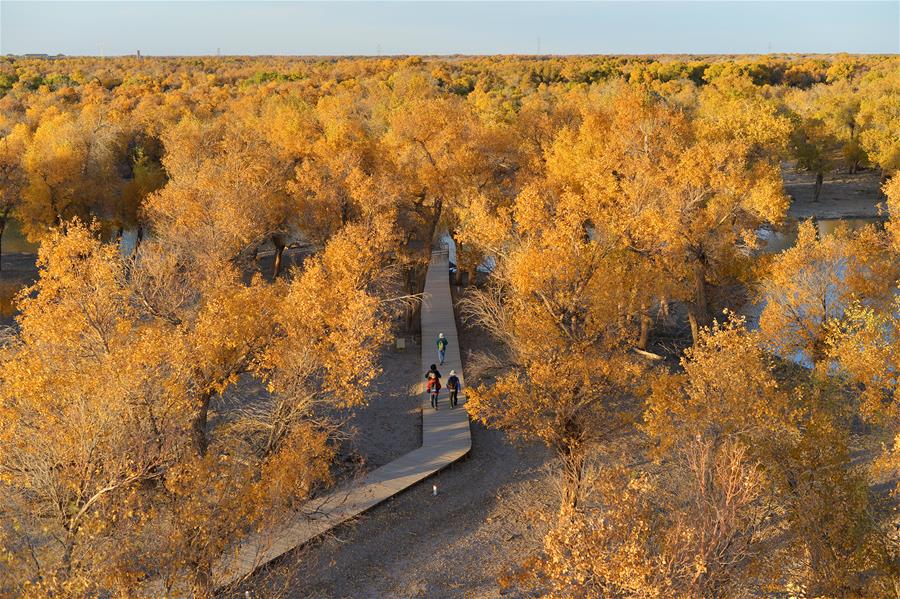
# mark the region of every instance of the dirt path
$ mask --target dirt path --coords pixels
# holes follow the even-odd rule
[[[251,597],[332,598],[394,597],[398,598],[451,597],[481,598],[519,595],[515,589],[501,592],[498,578],[515,568],[539,547],[545,530],[539,515],[556,507],[555,491],[546,474],[547,451],[540,447],[515,448],[503,434],[473,422],[471,456],[370,511],[354,522],[334,529],[333,534],[293,552],[256,575],[231,596],[238,598],[248,591]],[[483,332],[458,324],[464,365],[470,348],[490,349],[493,343]],[[361,436],[380,435],[363,429],[364,425],[378,425],[376,419],[358,421]],[[432,483],[438,486],[438,496],[432,496]],[[479,383],[469,375],[469,385]]]

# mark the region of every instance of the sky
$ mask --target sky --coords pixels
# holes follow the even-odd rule
[[[793,52],[810,53],[900,53],[900,0],[877,1],[691,2],[676,0],[648,2],[629,1],[603,2],[536,1],[454,2],[424,1],[398,2],[364,1],[309,2],[253,0],[203,0],[84,1],[0,0],[0,54],[42,53],[76,55],[123,55],[140,51],[144,55],[352,55],[435,54],[637,54],[684,53],[707,54]]]

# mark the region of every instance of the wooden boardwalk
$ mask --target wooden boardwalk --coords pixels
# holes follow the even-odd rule
[[[422,382],[423,443],[421,447],[369,473],[353,488],[334,492],[326,496],[309,502],[302,511],[313,515],[303,517],[279,530],[253,536],[244,541],[228,559],[222,562],[214,573],[217,587],[222,587],[244,578],[258,568],[336,526],[356,516],[458,460],[470,451],[471,441],[468,416],[463,408],[465,384],[456,409],[450,410],[446,391],[442,389],[438,411],[432,410]],[[449,261],[447,251],[433,252],[427,275],[421,312],[422,326],[422,375],[428,370],[429,365],[438,361],[436,342],[439,333],[443,333],[449,342],[443,366],[439,366],[444,384],[452,368],[463,381],[459,344],[449,284]]]

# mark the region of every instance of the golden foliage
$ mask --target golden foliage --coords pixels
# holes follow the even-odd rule
[[[540,582],[551,597],[674,597],[751,596],[757,559],[766,553],[764,530],[770,507],[765,497],[765,480],[759,466],[748,457],[746,447],[734,441],[715,443],[698,438],[687,442],[662,474],[634,474],[621,467],[604,468],[597,472],[587,493],[591,501],[577,516],[555,528],[545,541],[545,556],[540,565]]]
[[[210,595],[215,568],[242,536],[273,523],[330,480],[341,408],[360,405],[378,370],[378,348],[389,339],[392,298],[420,293],[432,241],[446,228],[457,243],[459,267],[472,273],[485,259],[495,266],[488,288],[469,292],[465,310],[504,343],[506,371],[494,381],[469,390],[469,413],[519,440],[544,442],[562,462],[562,514],[537,563],[541,590],[559,596],[697,597],[784,594],[811,596],[890,596],[897,554],[872,514],[882,515],[870,484],[897,467],[897,306],[889,301],[898,280],[898,177],[884,184],[891,220],[885,233],[870,229],[818,239],[811,223],[801,224],[797,246],[772,259],[758,290],[766,305],[758,333],[734,319],[702,329],[732,304],[727,289],[753,284],[758,227],[783,221],[788,205],[779,170],[784,159],[821,174],[842,159],[851,172],[873,163],[888,177],[898,168],[898,57],[748,57],[482,57],[307,60],[280,58],[6,60],[0,67],[0,228],[13,216],[31,240],[41,240],[38,281],[18,296],[18,328],[0,338],[0,513],[0,589],[20,596],[126,594],[154,579],[170,594]],[[695,342],[675,369],[654,371],[633,349],[645,349],[654,318],[668,318],[686,306]],[[885,447],[872,472],[850,460],[853,417],[862,416]],[[595,479],[594,460],[627,433],[655,462],[627,467],[610,452]],[[273,282],[265,279],[251,260],[268,243],[276,250]],[[127,259],[106,238],[136,228],[139,244]],[[278,277],[287,243],[302,247],[298,265]],[[784,362],[799,351],[821,366],[812,374]]]
[[[796,244],[776,257],[759,285],[759,296],[765,304],[760,320],[760,330],[776,351],[786,358],[800,351],[803,358],[817,365],[825,358],[828,328],[832,322],[843,318],[845,310],[854,298],[864,299],[870,304],[884,304],[890,296],[900,273],[896,259],[888,250],[888,242],[883,235],[870,226],[854,233],[844,228],[819,240],[814,223],[807,221],[800,224]]]
[[[175,262],[153,256],[166,248],[161,242],[146,243],[137,261],[124,261],[115,246],[98,241],[97,230],[74,221],[45,240],[39,257],[40,279],[20,296],[20,333],[1,350],[0,395],[4,428],[0,442],[0,473],[6,510],[17,531],[4,546],[17,564],[6,584],[21,584],[36,576],[48,576],[44,591],[78,588],[90,593],[105,588],[129,589],[152,575],[172,589],[209,594],[214,566],[235,540],[284,512],[273,507],[293,505],[330,480],[329,466],[335,451],[330,441],[335,426],[327,416],[329,406],[357,405],[365,400],[363,390],[377,372],[378,350],[388,337],[384,306],[375,294],[385,248],[367,228],[355,225],[340,233],[288,283],[265,284],[258,276],[245,285],[237,274],[188,273]],[[247,376],[268,384],[270,395],[262,411],[221,402],[231,388],[248,384]],[[14,547],[30,547],[41,557],[24,563]],[[209,424],[212,410],[221,422]],[[45,532],[35,537],[34,526]]]

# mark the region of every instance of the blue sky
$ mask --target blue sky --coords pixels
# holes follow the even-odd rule
[[[140,49],[144,55],[182,55],[237,54],[339,55],[344,54],[486,54],[503,53],[584,54],[830,52],[873,53],[900,53],[900,0],[879,1],[719,2],[574,2],[554,1],[532,2],[418,2],[174,1],[84,1],[0,0],[0,53],[62,53],[72,55],[129,55]]]

